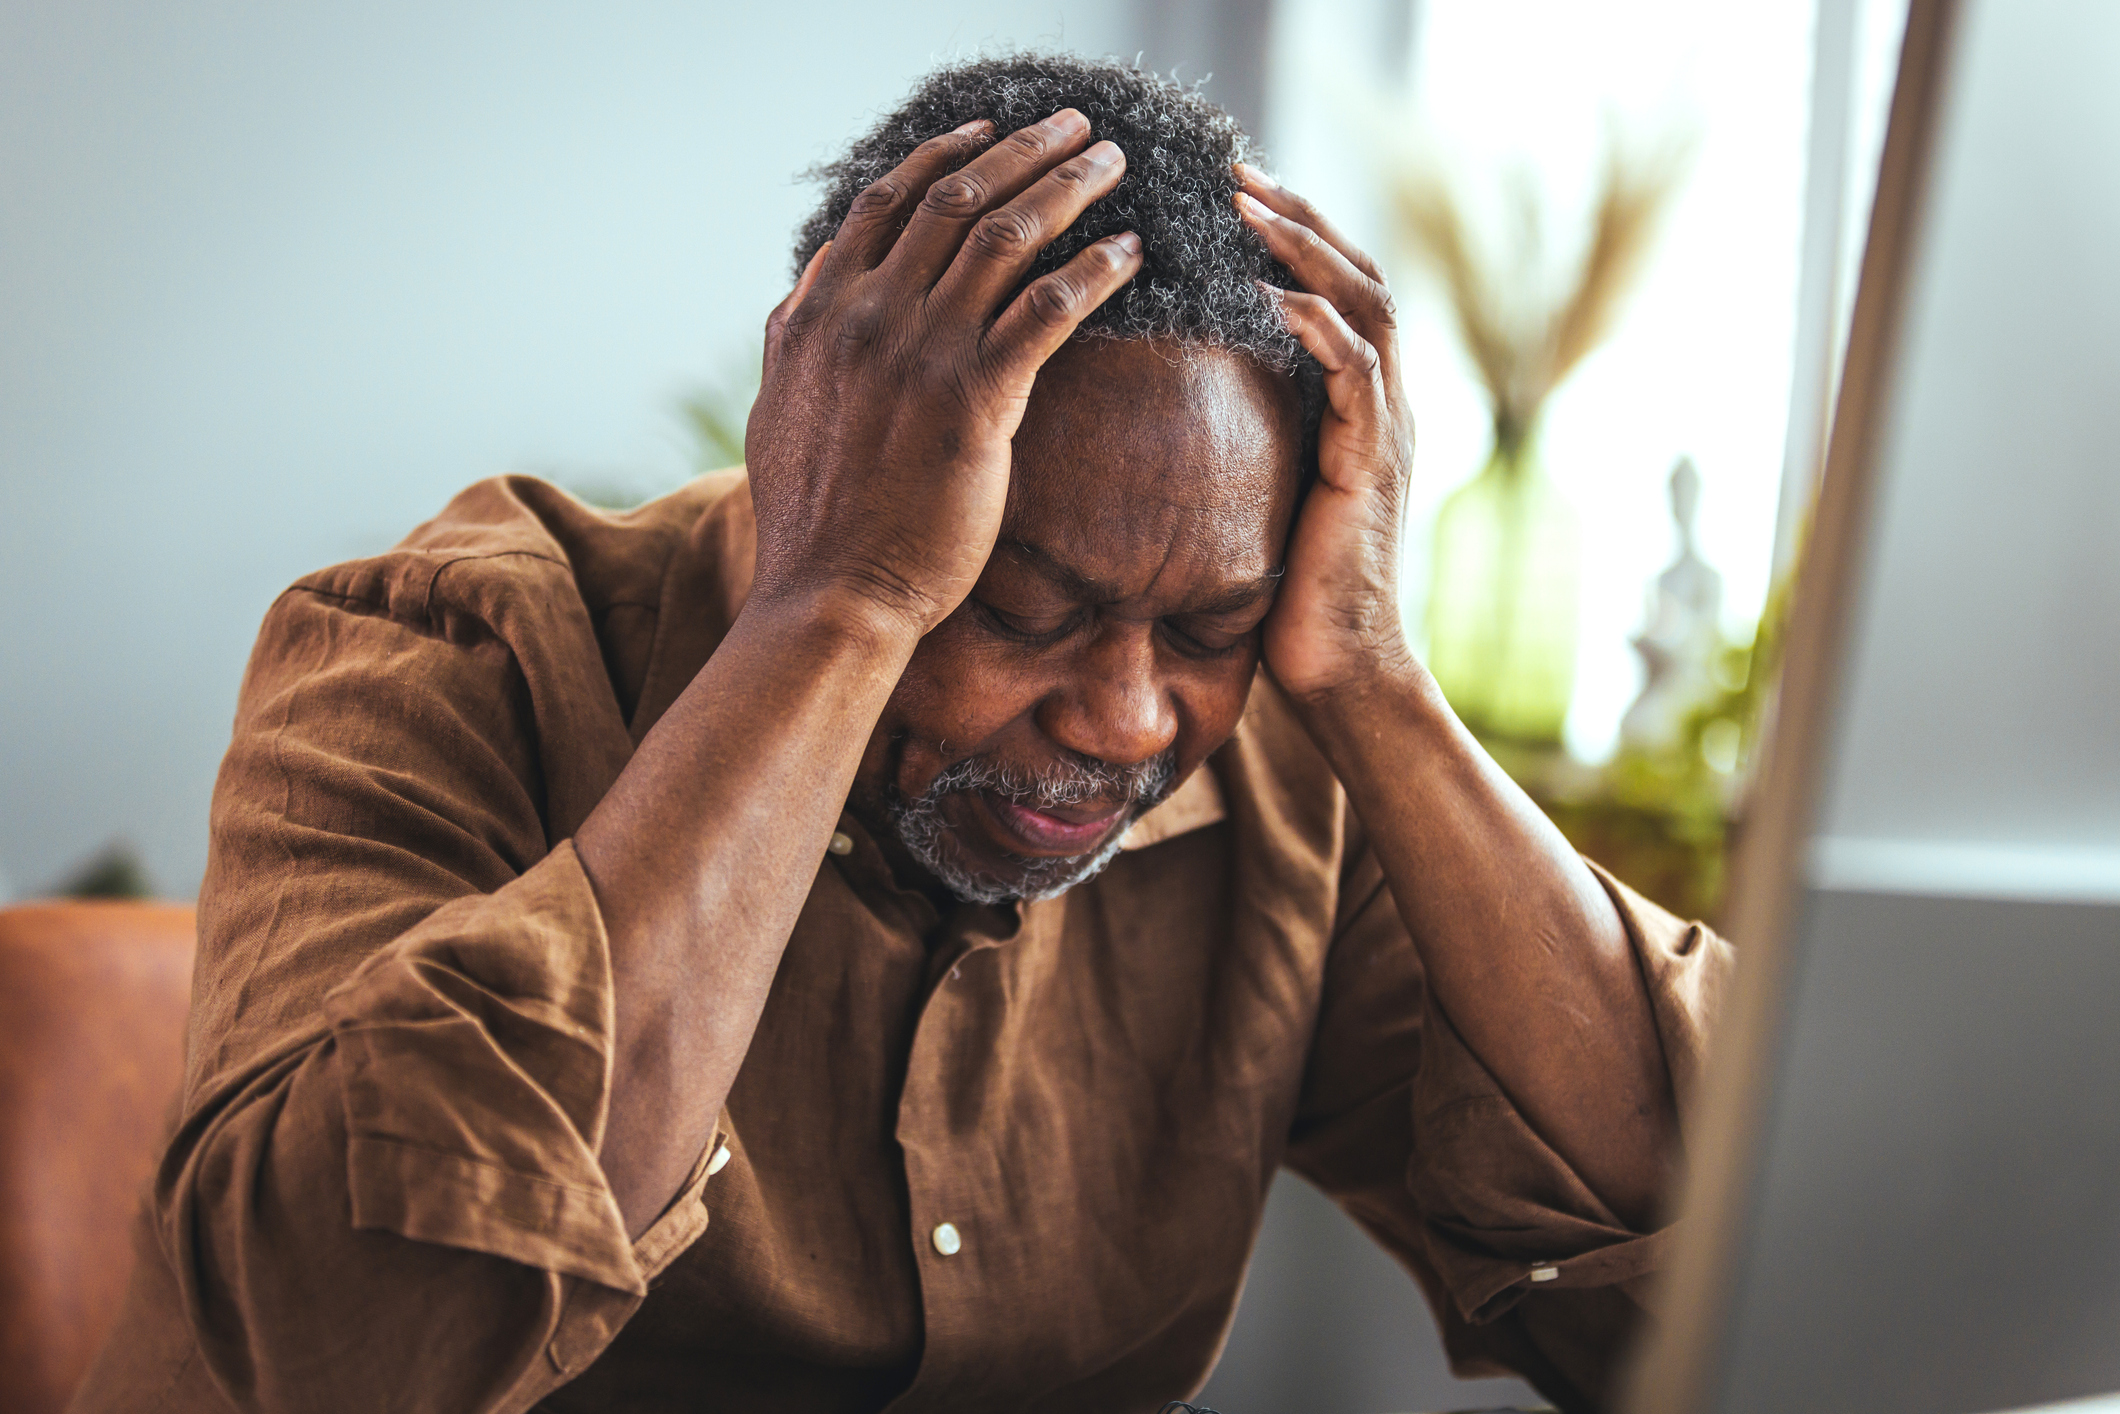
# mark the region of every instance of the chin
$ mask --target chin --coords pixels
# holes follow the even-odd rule
[[[1093,850],[1075,856],[1039,857],[1004,855],[982,859],[966,849],[956,830],[943,818],[942,811],[917,803],[892,811],[892,822],[901,842],[926,869],[958,898],[967,902],[992,904],[1053,898],[1097,875],[1119,851],[1127,825],[1116,827],[1106,841]]]

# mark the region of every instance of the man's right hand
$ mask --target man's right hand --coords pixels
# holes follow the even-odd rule
[[[1124,158],[1070,109],[995,144],[988,124],[930,141],[865,194],[768,324],[765,377],[746,440],[759,543],[752,592],[741,614],[692,683],[654,726],[574,838],[607,930],[614,1008],[608,1118],[599,1155],[629,1233],[638,1237],[667,1206],[709,1142],[874,727],[918,640],[970,593],[996,540],[1008,491],[1011,444],[1038,369],[1089,313],[1140,269],[1139,243],[1126,234],[1093,244],[1057,271],[1022,285],[1039,251],[1120,180]]]
[[[844,222],[768,321],[763,382],[746,437],[747,463],[759,530],[753,602],[849,606],[918,637],[946,617],[974,587],[996,540],[1008,491],[1011,443],[1038,370],[1089,314],[1141,267],[1140,239],[1129,232],[1100,241],[1017,292],[1040,250],[1122,179],[1126,158],[1110,141],[1093,144],[1086,118],[1070,108],[994,143],[991,123],[977,122],[921,145],[903,164],[860,194]]]

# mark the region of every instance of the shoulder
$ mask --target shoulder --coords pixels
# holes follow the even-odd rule
[[[281,598],[310,599],[354,613],[379,614],[450,637],[484,626],[504,636],[574,610],[598,618],[618,606],[656,610],[671,560],[683,552],[701,517],[746,487],[741,469],[701,476],[674,492],[630,511],[612,512],[589,506],[557,487],[534,477],[511,475],[475,482],[388,552],[327,567],[297,580]]]
[[[551,838],[571,833],[629,756],[634,703],[666,636],[658,632],[666,601],[691,607],[700,597],[696,583],[672,571],[698,567],[702,527],[716,526],[745,483],[738,471],[701,478],[657,502],[618,515],[598,510],[533,477],[502,477],[474,484],[390,551],[308,574],[283,593],[266,616],[246,669],[229,760],[239,765],[264,749],[272,781],[299,740],[322,770],[356,758],[423,781],[485,764],[484,778],[517,780],[543,803]]]

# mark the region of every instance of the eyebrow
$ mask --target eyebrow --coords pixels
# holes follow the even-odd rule
[[[1118,586],[1084,573],[1044,547],[1023,539],[1005,538],[999,543],[1032,563],[1032,567],[1052,580],[1071,596],[1088,603],[1110,603],[1126,597]],[[1285,568],[1278,568],[1247,582],[1228,587],[1204,602],[1185,606],[1184,613],[1209,615],[1234,612],[1253,605],[1273,590],[1285,573]]]

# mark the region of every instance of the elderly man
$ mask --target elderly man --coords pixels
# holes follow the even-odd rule
[[[827,173],[827,201],[801,237],[799,281],[771,318],[747,466],[611,518],[525,478],[477,485],[392,552],[300,581],[267,616],[216,795],[184,1118],[156,1182],[128,1309],[80,1410],[1149,1410],[1202,1384],[1229,1322],[1269,1181],[1284,1163],[1331,1193],[1421,1280],[1461,1369],[1516,1369],[1567,1409],[1597,1407],[1653,1266],[1676,1111],[1727,949],[1587,867],[1461,728],[1403,641],[1394,578],[1410,449],[1389,300],[1373,263],[1253,166],[1237,126],[1196,94],[1127,66],[1017,56],[943,70]]]

